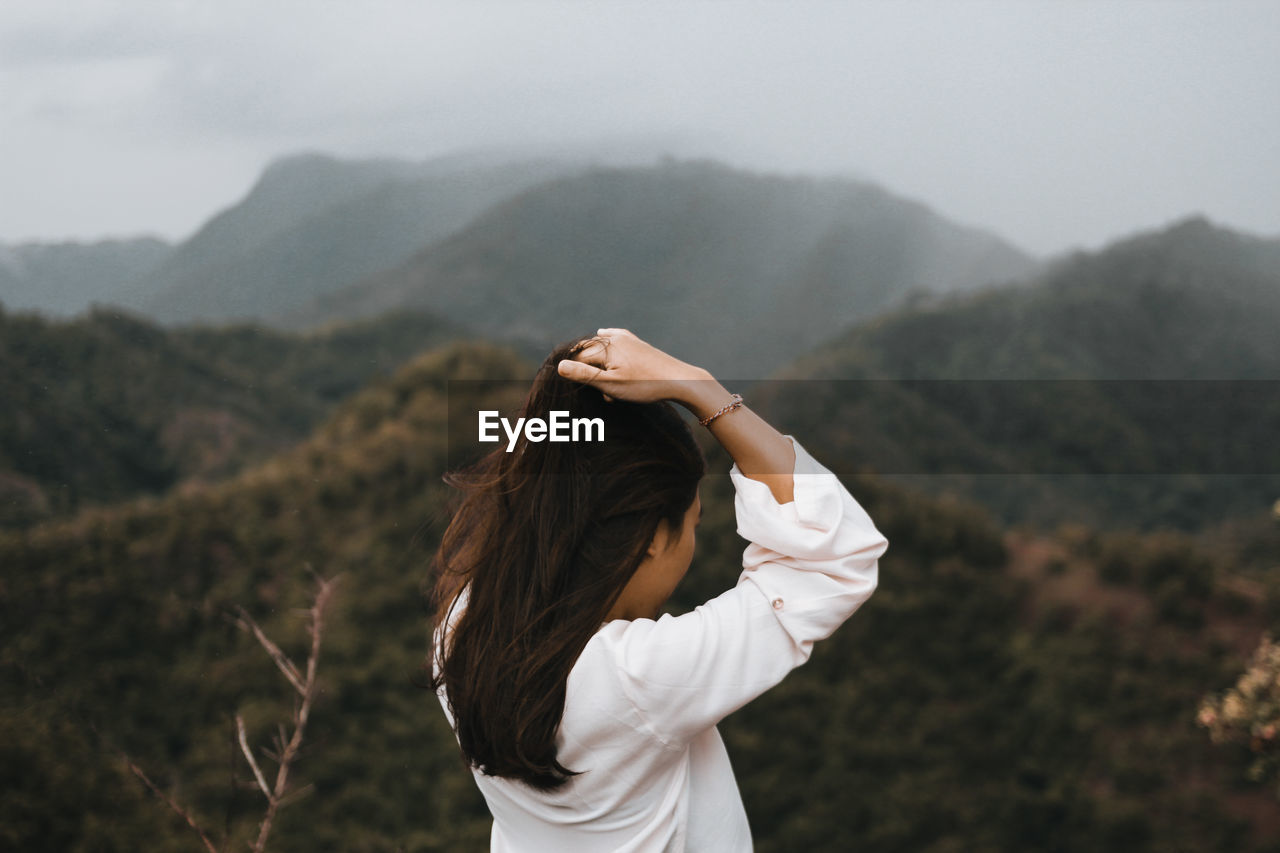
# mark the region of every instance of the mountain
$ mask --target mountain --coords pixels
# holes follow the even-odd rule
[[[348,161],[311,153],[287,158],[270,165],[245,199],[216,216],[136,284],[124,304],[167,323],[262,318],[293,309],[326,292],[399,263],[414,252],[450,234],[492,204],[538,182],[576,168],[570,163],[550,159],[494,162],[490,158],[453,156],[417,163],[393,160]]]
[[[124,767],[122,750],[230,850],[254,834],[263,806],[237,748],[234,714],[243,714],[249,743],[264,746],[297,699],[268,656],[228,618],[241,605],[295,661],[306,656],[303,620],[312,584],[303,567],[340,577],[317,668],[321,686],[291,786],[304,795],[278,813],[272,850],[468,850],[486,846],[490,820],[433,695],[412,683],[429,645],[420,588],[453,498],[444,485],[446,382],[462,377],[529,378],[532,365],[494,346],[452,345],[428,351],[338,406],[305,442],[223,481],[0,535],[0,837],[13,849],[183,849],[196,837]],[[1223,850],[1259,853],[1273,848],[1277,824],[1271,787],[1244,780],[1245,756],[1215,746],[1192,722],[1201,695],[1232,683],[1273,614],[1260,594],[1240,593],[1229,568],[1182,536],[1011,537],[972,504],[914,493],[862,475],[806,431],[806,448],[838,474],[890,540],[876,595],[782,684],[720,724],[760,850]],[[738,580],[744,543],[736,534],[727,460],[712,454],[695,562],[670,609],[684,612]]]
[[[81,312],[92,302],[105,303],[119,301],[134,282],[164,261],[173,249],[168,243],[153,237],[121,240],[106,240],[93,243],[65,242],[34,242],[8,246],[0,245],[0,304],[11,310],[34,310],[51,316],[66,316]]]
[[[167,329],[115,309],[99,307],[72,321],[54,321],[36,315],[0,313],[0,450],[0,526],[26,526],[41,519],[68,514],[86,505],[163,492],[178,483],[219,478],[301,439],[333,405],[379,374],[385,374],[426,345],[456,337],[458,330],[438,318],[409,313],[301,336],[253,327]]]
[[[847,330],[763,383],[733,385],[786,429],[816,434],[848,460],[927,488],[958,492],[987,505],[1004,521],[1054,525],[1068,519],[1097,526],[1169,526],[1195,530],[1270,505],[1280,493],[1280,397],[1263,380],[1280,378],[1280,344],[1271,332],[1280,322],[1280,261],[1275,242],[1246,237],[1195,219],[1063,259],[1016,285],[923,298]],[[137,318],[124,320],[103,309],[82,322],[59,326],[32,318],[4,318],[0,346],[11,407],[0,419],[4,523],[24,525],[92,503],[163,491],[188,478],[216,478],[301,437],[330,406],[434,340],[474,334],[446,321],[396,311],[351,327],[335,326],[310,334],[276,332],[253,326],[161,328]],[[785,343],[759,335],[718,342],[729,364],[747,364],[763,350]],[[542,358],[551,340],[525,340],[524,355]],[[697,343],[670,350],[696,362]],[[632,178],[630,170],[603,176]]]
[[[820,431],[851,458],[877,471],[911,476],[915,485],[977,496],[1007,520],[1055,524],[1069,519],[1086,524],[1197,527],[1271,506],[1280,489],[1280,336],[1280,242],[1236,234],[1198,217],[1088,253],[1063,258],[1021,285],[945,297],[898,310],[854,327],[786,367],[754,392],[759,405],[771,407],[783,423]]]
[[[746,377],[770,371],[798,350],[891,306],[912,292],[965,290],[1022,276],[1035,268],[1032,259],[994,236],[950,223],[918,204],[898,198],[872,185],[846,180],[754,174],[709,162],[666,161],[653,167],[601,168],[540,184],[487,211],[462,231],[419,253],[403,265],[321,298],[307,310],[288,316],[292,323],[317,322],[412,307],[427,308],[490,335],[530,342],[529,355],[538,354],[546,345],[605,325],[627,327],[658,345],[723,374]]]
[[[1161,229],[1119,241],[1095,253],[1076,253],[1058,260],[1017,287],[991,288],[980,294],[941,298],[893,313],[849,330],[792,367],[816,375],[869,375],[900,378],[955,379],[1162,379],[1235,380],[1280,378],[1280,336],[1273,334],[1280,316],[1280,240],[1252,237],[1218,227],[1202,217],[1193,217]]]

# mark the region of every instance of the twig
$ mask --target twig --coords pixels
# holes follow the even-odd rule
[[[204,831],[196,822],[189,812],[162,791],[128,755],[121,750],[120,755],[128,767],[149,789],[154,794],[185,820],[192,830],[198,834],[207,850],[211,853],[220,853]]]
[[[304,694],[305,686],[301,676],[296,667],[276,644],[269,639],[257,624],[242,607],[238,607],[238,616],[237,623],[242,629],[250,631],[272,658],[285,676],[300,694]]]
[[[308,795],[313,792],[315,788],[314,784],[309,784],[287,795],[281,802],[281,808],[291,804],[296,801],[304,798]]]
[[[286,796],[290,767],[298,756],[316,691],[316,678],[324,624],[323,617],[338,578],[325,579],[308,566],[308,570],[316,580],[317,589],[312,606],[305,611],[309,616],[310,651],[304,676],[275,643],[271,641],[243,607],[238,608],[238,618],[234,620],[239,627],[252,633],[299,695],[300,701],[295,700],[292,718],[293,730],[286,742],[286,726],[279,724],[276,734],[276,751],[263,750],[277,762],[277,771],[273,786],[269,784],[249,744],[245,724],[240,714],[235,715],[239,747],[253,773],[257,789],[267,798],[267,808],[252,850],[256,853],[263,853],[277,810],[305,796],[313,789],[310,784]],[[167,795],[121,750],[117,750],[130,770],[160,799],[182,818],[198,834],[209,853],[220,852],[189,812]]]
[[[305,679],[300,679],[297,669],[261,631],[247,614],[242,612],[242,619],[254,632],[260,642],[301,695],[301,702],[296,705],[293,716],[293,732],[287,743],[283,743],[284,728],[280,728],[279,735],[281,746],[274,788],[269,790],[248,746],[242,722],[237,718],[242,749],[254,770],[260,786],[268,801],[267,810],[260,825],[259,835],[252,847],[254,853],[263,853],[277,810],[286,803],[285,793],[290,769],[301,745],[316,689],[316,679],[323,629],[323,615],[338,577],[327,580],[312,572],[318,586],[313,605],[309,610],[311,647],[307,662]]]
[[[237,714],[235,718],[238,732],[238,740],[242,751],[253,772],[259,788],[270,802],[272,793],[258,764],[247,742],[246,730],[241,715]]]

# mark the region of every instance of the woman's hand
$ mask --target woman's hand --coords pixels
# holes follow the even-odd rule
[[[594,386],[607,397],[637,402],[674,401],[683,405],[702,421],[720,410],[732,399],[730,393],[705,370],[685,363],[643,341],[625,329],[600,328],[595,337],[583,342],[571,358],[560,361],[556,367],[560,376]],[[766,484],[780,505],[793,501],[796,457],[792,443],[744,404],[710,422],[708,428],[729,453],[743,474]]]
[[[557,366],[558,373],[563,377],[590,385],[601,391],[607,399],[614,398],[635,402],[652,402],[663,400],[685,402],[696,383],[712,380],[709,373],[669,355],[624,329],[601,328],[596,336],[582,343],[571,359],[561,360]]]

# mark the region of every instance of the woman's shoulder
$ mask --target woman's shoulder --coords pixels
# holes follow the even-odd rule
[[[611,714],[622,713],[650,736],[675,749],[775,683],[796,663],[793,643],[778,623],[772,605],[752,583],[745,581],[685,614],[608,622],[588,642],[570,678],[570,693]]]
[[[743,648],[754,644],[748,638],[753,636],[758,640],[768,634],[777,632],[777,622],[769,602],[754,584],[741,582],[688,612],[677,615],[667,613],[654,618],[619,619],[604,623],[588,642],[579,663],[585,673],[592,672],[602,681],[617,682],[622,692],[634,700],[651,691],[695,691],[703,685],[708,674],[715,672],[738,656]],[[774,642],[766,645],[780,647],[785,643]]]
[[[599,673],[592,672],[592,683],[618,680],[616,676],[638,662],[637,657],[647,657],[646,646],[652,642],[652,629],[658,623],[651,619],[615,619],[603,623],[586,644],[574,668],[575,672],[581,669],[584,674],[598,669]],[[599,677],[607,673],[609,678]]]
[[[651,683],[672,686],[686,682],[690,656],[706,656],[714,650],[714,644],[706,644],[706,638],[697,635],[705,632],[701,611],[708,605],[701,605],[695,612],[681,615],[664,614],[656,618],[616,619],[603,624],[587,643],[575,666],[573,675],[593,690],[614,690],[633,700],[637,686]]]
[[[614,620],[604,624],[589,640],[568,676],[562,732],[573,739],[599,743],[600,729],[608,729],[615,738],[619,730],[630,730],[639,738],[669,746],[676,746],[660,733],[643,711],[635,689],[637,669],[641,658],[649,657],[645,649],[647,634],[644,623],[654,624],[654,620]]]

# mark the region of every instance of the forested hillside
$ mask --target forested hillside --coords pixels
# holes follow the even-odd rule
[[[251,326],[166,329],[141,318],[103,306],[75,320],[53,321],[31,314],[0,312],[0,469],[0,527],[20,526],[67,514],[84,505],[106,503],[143,494],[158,494],[181,482],[218,479],[301,440],[333,406],[375,376],[386,375],[416,351],[459,334],[451,324],[428,315],[408,313],[306,335],[281,333]]]
[[[489,820],[433,695],[410,683],[427,650],[427,624],[419,593],[428,561],[446,522],[444,383],[459,378],[530,378],[532,365],[491,346],[455,345],[430,351],[343,403],[306,442],[227,481],[152,500],[95,510],[19,533],[0,533],[0,633],[3,844],[74,850],[198,849],[198,838],[126,770],[115,748],[123,749],[218,838],[245,839],[262,813],[234,741],[233,714],[243,713],[253,743],[266,743],[294,696],[264,652],[226,617],[240,604],[291,654],[302,655],[302,619],[311,586],[304,567],[342,576],[324,638],[320,691],[295,785],[314,787],[280,814],[272,850],[484,850]],[[760,850],[1275,850],[1278,826],[1271,792],[1242,780],[1241,755],[1213,747],[1193,721],[1199,696],[1229,683],[1263,628],[1277,626],[1277,590],[1240,588],[1230,567],[1179,534],[1102,536],[1079,529],[1051,537],[1006,534],[973,505],[916,494],[857,472],[812,431],[796,434],[841,476],[891,541],[875,596],[805,667],[722,725]],[[727,459],[713,451],[694,566],[672,606],[687,608],[735,582],[744,543],[736,536]]]

